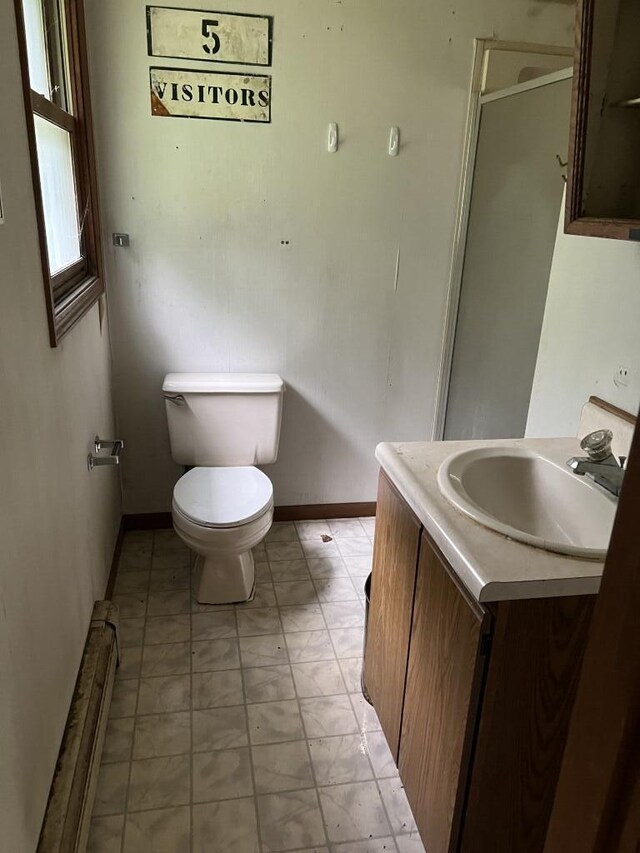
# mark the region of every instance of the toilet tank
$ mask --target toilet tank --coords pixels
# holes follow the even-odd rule
[[[284,383],[280,376],[273,374],[193,373],[173,373],[166,376],[162,388],[168,420],[172,458],[180,465],[219,467],[269,464],[277,460],[284,389]]]

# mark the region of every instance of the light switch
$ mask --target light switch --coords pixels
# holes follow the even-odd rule
[[[130,238],[128,234],[122,233],[115,233],[112,235],[113,239],[113,245],[122,248],[128,248],[130,244]]]

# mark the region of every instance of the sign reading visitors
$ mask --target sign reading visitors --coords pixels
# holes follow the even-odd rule
[[[262,75],[236,74],[172,68],[150,67],[151,112],[154,116],[195,118],[233,121],[270,123],[271,118],[271,76]]]
[[[173,8],[158,6],[147,6],[147,21],[148,55],[153,56],[186,59],[204,60],[222,63],[269,66],[271,61],[273,17],[264,16]]]

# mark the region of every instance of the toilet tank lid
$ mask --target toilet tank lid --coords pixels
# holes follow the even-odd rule
[[[223,393],[228,394],[239,393],[278,393],[284,390],[284,382],[278,374],[213,373],[172,373],[165,376],[162,388],[163,392],[178,393]]]

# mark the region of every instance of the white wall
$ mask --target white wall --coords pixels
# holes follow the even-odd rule
[[[109,251],[116,401],[129,451],[123,468],[126,512],[167,511],[177,470],[171,462],[160,385],[166,371],[277,371],[288,383],[280,458],[270,471],[279,505],[375,499],[376,467],[373,452],[377,441],[427,438],[431,432],[474,36],[571,44],[574,7],[544,0],[404,0],[235,0],[221,5],[232,11],[270,13],[275,16],[272,125],[266,126],[150,117],[148,67],[152,63],[146,55],[144,0],[88,0],[87,7],[105,232],[130,232],[131,249]],[[338,121],[343,143],[338,155],[326,154],[327,124]],[[400,125],[403,145],[399,159],[386,155],[389,126]],[[395,275],[397,252],[401,251],[397,289]],[[168,59],[167,66],[197,65]]]
[[[582,406],[592,394],[635,414],[640,406],[640,246],[620,241],[566,235],[563,230],[564,208],[560,218],[527,426],[527,437],[538,437],[576,435]],[[612,378],[619,364],[630,368],[628,387],[617,387]]]
[[[103,596],[120,515],[118,472],[102,468],[89,475],[85,462],[91,439],[97,432],[109,437],[114,431],[110,389],[109,346],[106,328],[100,331],[97,307],[70,333],[59,349],[50,350],[39,256],[15,30],[14,6],[10,0],[2,0],[0,7],[0,114],[2,118],[0,173],[6,220],[0,227],[0,464],[3,479],[0,496],[0,848],[13,853],[29,853],[35,849],[94,600]]]

